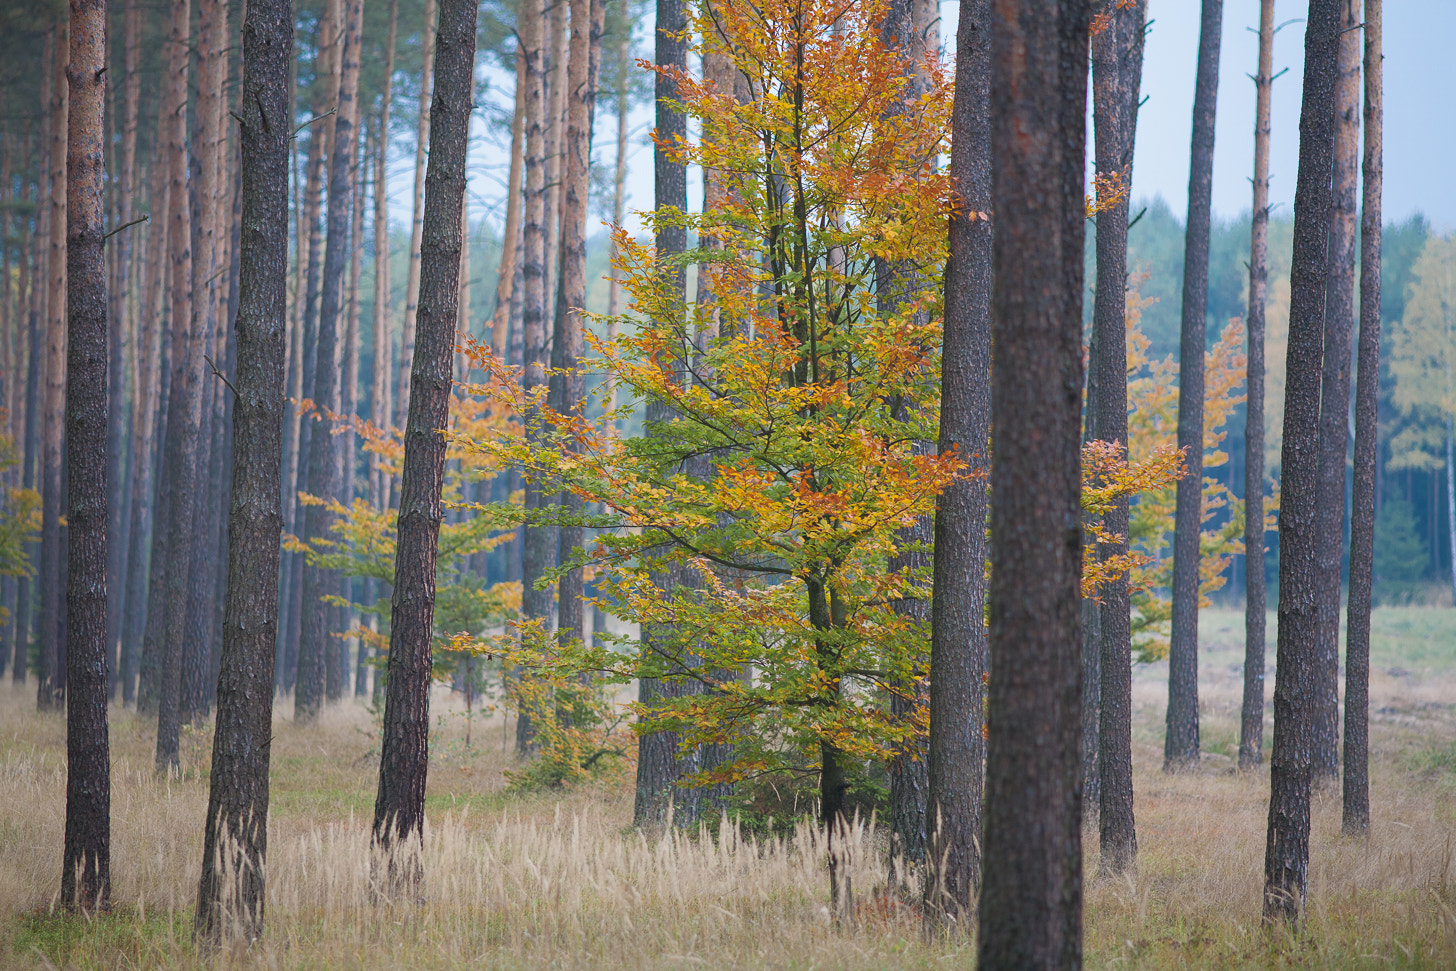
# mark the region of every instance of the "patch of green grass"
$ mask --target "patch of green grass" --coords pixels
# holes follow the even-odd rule
[[[11,956],[41,960],[56,968],[123,967],[151,967],[161,960],[192,955],[192,911],[141,913],[131,907],[93,916],[64,913],[27,915],[17,918],[9,935]]]

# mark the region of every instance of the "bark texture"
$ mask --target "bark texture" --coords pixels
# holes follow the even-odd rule
[[[983,969],[1079,968],[1082,950],[1081,893],[1080,476],[1085,129],[1089,5],[1081,0],[994,0],[991,98],[995,231],[992,329],[996,358],[992,381],[992,563],[989,597],[991,667],[983,880],[979,911],[978,966]]]
[[[1274,0],[1261,0],[1256,98],[1255,145],[1247,323],[1246,423],[1245,430],[1245,490],[1246,634],[1239,753],[1239,767],[1247,770],[1262,763],[1266,653],[1266,616],[1264,500],[1265,492],[1264,445],[1265,314],[1267,294],[1268,256],[1270,123],[1273,74]]]
[[[1205,333],[1215,118],[1222,26],[1222,0],[1203,0],[1194,97],[1188,206],[1185,242],[1179,369],[1178,447],[1183,450],[1187,473],[1177,484],[1173,548],[1172,607],[1164,767],[1167,772],[1196,763],[1200,756],[1198,697],[1198,633],[1200,540],[1202,528]]]
[[[66,591],[67,675],[67,780],[61,902],[64,907],[93,912],[109,905],[110,821],[110,767],[107,705],[108,393],[108,311],[103,220],[106,11],[105,0],[71,0],[69,27],[66,256],[68,339],[66,417],[68,541],[68,583]]]
[[[1299,164],[1294,210],[1294,232],[1281,471],[1278,631],[1271,780],[1263,906],[1264,919],[1296,920],[1305,903],[1308,877],[1312,754],[1318,665],[1317,481],[1319,438],[1319,410],[1335,116],[1335,95],[1341,0],[1310,0],[1306,25]]]
[[[1333,786],[1339,774],[1339,719],[1338,686],[1340,610],[1345,512],[1345,476],[1349,434],[1351,366],[1359,161],[1360,59],[1359,0],[1344,0],[1340,7],[1341,33],[1339,43],[1331,213],[1320,407],[1320,433],[1317,504],[1319,615],[1316,717],[1313,760],[1314,785]]]
[[[477,10],[475,0],[446,0],[440,5],[422,241],[418,325],[412,364],[410,401],[405,441],[380,772],[373,827],[374,845],[388,857],[387,891],[417,890],[422,876],[418,854],[422,844],[429,727],[429,701],[437,555],[446,446],[445,435],[452,378],[452,353],[458,309],[462,208],[466,183],[465,160],[473,92]]]
[[[1355,412],[1354,478],[1352,500],[1346,659],[1342,830],[1348,836],[1367,834],[1370,822],[1368,713],[1370,618],[1377,469],[1382,223],[1383,156],[1382,0],[1364,0],[1364,137],[1361,221],[1360,320]]]
[[[421,253],[426,185],[426,147],[429,143],[432,105],[431,88],[433,82],[437,35],[437,0],[425,0],[421,82],[416,142],[413,207],[405,310],[400,351],[400,370],[397,393],[395,397],[394,424],[399,427],[406,424],[412,380],[412,359],[416,336],[421,267]]]
[[[287,77],[293,54],[293,8],[291,0],[250,0],[243,28],[243,81],[239,104],[242,163],[242,197],[231,499],[228,521],[228,577],[202,869],[193,933],[202,941],[254,940],[263,932],[275,646],[278,624],[282,450],[287,315],[288,157],[292,132]]]
[[[1096,279],[1094,323],[1098,352],[1094,367],[1098,370],[1097,438],[1121,444],[1120,457],[1126,459],[1128,440],[1126,318],[1127,231],[1146,18],[1146,0],[1104,3],[1109,20],[1092,40],[1096,170],[1101,177],[1116,173],[1118,181],[1096,219]],[[1131,736],[1132,719],[1130,593],[1126,577],[1105,585],[1100,606],[1100,711],[1098,719],[1099,827],[1100,865],[1104,873],[1120,873],[1135,864],[1137,849],[1133,799]],[[1127,554],[1129,537],[1129,501],[1124,497],[1107,513],[1104,525],[1108,534],[1120,538],[1099,551],[1103,558]]]
[[[963,0],[959,13],[950,170],[959,202],[949,223],[949,255],[945,273],[945,319],[941,381],[940,452],[958,451],[978,476],[954,481],[940,497],[935,518],[931,616],[927,828],[929,868],[925,885],[927,919],[966,919],[980,879],[980,845],[985,745],[983,703],[988,658],[985,619],[991,393],[992,205],[991,103],[991,5],[989,0]]]

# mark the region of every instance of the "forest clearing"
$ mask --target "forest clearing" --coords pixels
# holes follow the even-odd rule
[[[917,890],[886,893],[888,847],[883,826],[862,828],[853,851],[856,902],[853,928],[833,928],[822,895],[824,852],[810,817],[771,837],[712,826],[655,839],[633,830],[630,778],[622,774],[561,792],[507,793],[505,773],[517,765],[502,745],[501,717],[481,718],[465,748],[463,703],[437,688],[440,716],[432,747],[425,850],[430,879],[420,908],[379,906],[370,901],[368,824],[379,725],[360,704],[330,710],[317,730],[299,730],[280,710],[276,722],[267,941],[257,948],[205,959],[191,941],[192,892],[207,788],[198,771],[204,739],[185,740],[183,779],[164,783],[149,770],[150,728],[127,712],[114,715],[114,864],[119,864],[112,915],[45,920],[59,889],[53,856],[62,820],[49,810],[63,788],[61,723],[35,720],[20,692],[5,688],[0,701],[0,802],[13,808],[0,832],[0,965],[20,968],[528,968],[934,968],[972,960],[973,934],[926,940],[920,929]],[[1158,771],[1164,665],[1144,666],[1135,682],[1134,759],[1140,850],[1137,873],[1088,879],[1086,905],[1088,968],[1449,968],[1456,960],[1456,659],[1443,646],[1456,636],[1456,616],[1437,608],[1383,608],[1372,615],[1372,834],[1362,842],[1340,837],[1338,794],[1322,793],[1315,802],[1308,926],[1297,943],[1263,935],[1257,910],[1268,772],[1236,774],[1241,614],[1223,608],[1204,612],[1205,764],[1197,771],[1167,776]]]

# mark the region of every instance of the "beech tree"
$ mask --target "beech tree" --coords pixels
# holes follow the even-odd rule
[[[291,0],[250,0],[243,28],[243,95],[240,100],[242,198],[231,502],[228,520],[228,572],[209,791],[194,932],[204,942],[217,943],[229,937],[250,941],[261,935],[264,914],[275,649],[278,628],[282,450],[285,375],[288,206],[288,154],[292,133],[287,79],[293,55],[293,8]]]
[[[1351,508],[1350,571],[1348,600],[1344,731],[1342,832],[1355,837],[1368,832],[1370,821],[1368,782],[1369,756],[1368,722],[1370,621],[1378,438],[1378,408],[1380,349],[1381,254],[1383,167],[1383,46],[1381,0],[1364,0],[1364,138],[1361,219],[1360,321],[1355,410],[1354,477]]]
[[[1178,446],[1184,450],[1190,473],[1179,481],[1173,546],[1172,621],[1169,655],[1169,684],[1164,757],[1165,772],[1197,762],[1200,755],[1198,700],[1198,633],[1200,540],[1203,506],[1202,443],[1204,432],[1204,360],[1213,156],[1223,0],[1202,0],[1193,112],[1187,222],[1185,240],[1179,368]]]
[[[67,779],[61,905],[94,913],[108,908],[110,889],[110,759],[107,714],[107,539],[108,327],[103,205],[104,164],[103,111],[105,94],[106,8],[104,0],[71,0],[69,26],[66,197],[67,364],[66,405],[68,576],[66,591]]]
[[[991,110],[994,237],[992,337],[996,356],[992,385],[991,555],[989,735],[982,887],[979,907],[978,966],[983,969],[1077,968],[1082,956],[1081,882],[1080,621],[1080,433],[1086,95],[1090,5],[1080,0],[1039,0],[1020,4],[997,3],[992,12]]]
[[[1317,490],[1320,392],[1331,199],[1330,175],[1333,159],[1338,51],[1343,0],[1310,0],[1306,25],[1299,164],[1294,210],[1294,232],[1281,468],[1279,607],[1271,782],[1263,905],[1265,919],[1296,920],[1304,907],[1308,879],[1311,783],[1318,677]]]
[[[420,287],[397,531],[398,545],[392,602],[382,750],[372,840],[387,858],[386,893],[415,891],[423,877],[417,853],[422,848],[428,747],[431,655],[435,602],[435,565],[442,514],[441,499],[445,461],[445,432],[453,377],[453,351],[458,311],[462,208],[466,182],[464,163],[474,90],[477,6],[474,0],[442,0],[437,34],[421,251]]]

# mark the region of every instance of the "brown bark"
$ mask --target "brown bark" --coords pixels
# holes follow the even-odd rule
[[[230,937],[249,942],[261,935],[264,913],[274,652],[278,619],[279,546],[282,527],[280,487],[285,368],[288,207],[288,156],[292,130],[287,83],[293,38],[292,0],[249,0],[243,32],[243,79],[238,111],[242,159],[242,206],[233,437],[233,466],[228,538],[228,577],[203,861],[193,933],[208,944]]]
[[[49,102],[50,115],[49,196],[45,322],[45,378],[42,423],[41,476],[42,517],[40,571],[37,579],[39,599],[38,707],[42,710],[58,709],[64,700],[65,657],[62,639],[62,535],[60,521],[63,514],[62,452],[64,440],[66,305],[66,157],[68,102],[66,71],[69,49],[67,24],[63,20],[55,29],[50,45]]]
[[[475,0],[445,0],[441,4],[435,71],[421,255],[418,333],[412,364],[412,389],[405,442],[380,773],[373,827],[373,842],[388,858],[387,892],[418,893],[422,876],[420,858],[428,752],[429,700],[438,536],[442,516],[441,499],[460,265],[460,220],[466,183],[465,159],[473,92],[477,7]]]
[[[198,318],[192,313],[193,257],[187,184],[186,107],[187,49],[190,0],[173,0],[167,101],[177,112],[170,118],[168,152],[171,176],[169,187],[173,378],[169,396],[163,463],[164,477],[171,482],[171,496],[163,528],[160,643],[161,651],[157,698],[158,726],[155,767],[160,774],[180,771],[179,732],[179,709],[182,655],[187,604],[186,579],[196,493],[195,455],[198,432],[202,339]]]
[[[1129,3],[1103,3],[1110,20],[1092,40],[1093,62],[1096,171],[1102,175],[1116,173],[1121,179],[1111,206],[1098,213],[1096,221],[1097,270],[1094,317],[1099,356],[1095,366],[1099,372],[1097,430],[1099,440],[1120,443],[1120,457],[1126,459],[1128,440],[1126,321],[1127,232],[1146,19],[1146,0]],[[1098,809],[1101,870],[1118,874],[1135,865],[1137,851],[1131,752],[1132,715],[1130,593],[1126,576],[1104,585],[1100,607],[1100,711],[1098,717]],[[1126,555],[1129,541],[1129,501],[1124,497],[1105,515],[1104,528],[1118,539],[1099,551],[1105,557]]]
[[[86,911],[105,910],[109,904],[110,823],[110,766],[107,715],[107,553],[108,325],[103,203],[105,175],[103,118],[106,68],[106,9],[104,0],[71,0],[69,30],[69,110],[67,144],[67,284],[68,344],[66,413],[68,478],[68,584],[66,592],[67,678],[67,790],[61,900],[62,906]]]
[[[1264,502],[1265,490],[1264,445],[1264,364],[1268,258],[1270,120],[1273,76],[1274,0],[1260,0],[1259,64],[1255,77],[1256,93],[1255,147],[1247,323],[1246,425],[1245,430],[1245,492],[1246,633],[1239,755],[1240,769],[1249,769],[1262,763],[1266,651],[1266,615]]]
[[[586,301],[586,233],[592,128],[605,9],[604,0],[570,0],[570,59],[566,80],[568,117],[564,142],[565,155],[561,233],[561,282],[552,343],[552,386],[555,409],[562,414],[576,414],[582,407],[585,376],[577,369],[584,350],[583,311]],[[583,597],[585,593],[583,572],[579,567],[564,574],[558,582],[558,641],[564,646],[581,641],[584,635]],[[564,516],[559,531],[558,563],[565,563],[583,542],[583,528],[569,521],[583,511],[581,498],[567,490],[558,496]]]
[[[353,199],[347,322],[345,331],[343,381],[340,396],[340,412],[349,424],[342,437],[339,494],[344,505],[351,505],[356,493],[357,437],[359,361],[360,353],[360,287],[362,272],[365,185],[368,173],[369,140],[367,136],[359,147],[352,189]],[[349,689],[349,648],[351,643],[358,645],[359,662],[355,674],[355,695],[367,694],[367,670],[363,648],[356,638],[340,638],[338,644],[341,694]],[[352,578],[340,573],[340,593],[347,602],[352,600]],[[339,608],[342,617],[341,630],[354,627],[352,608]]]
[[[502,242],[502,253],[498,271],[496,305],[492,319],[490,340],[493,352],[503,360],[507,357],[507,343],[516,267],[520,256],[518,242],[521,226],[526,87],[526,62],[523,52],[518,45],[515,61],[515,88],[507,188],[507,207]]]
[[[420,280],[426,170],[426,149],[430,134],[430,108],[436,38],[437,0],[425,0],[421,83],[416,141],[413,210],[403,331],[400,349],[400,372],[394,411],[394,425],[404,426],[409,406],[413,352],[415,344]]]
[[[1342,831],[1355,837],[1367,833],[1370,825],[1368,709],[1371,590],[1377,476],[1382,207],[1383,171],[1383,48],[1381,0],[1364,0],[1364,135],[1361,221],[1360,322],[1355,414],[1354,479],[1352,501],[1345,688]]]
[[[390,407],[391,299],[389,268],[389,241],[387,165],[393,74],[397,36],[398,0],[390,0],[384,74],[374,168],[373,223],[375,256],[372,361],[373,366],[370,405],[370,420],[381,430],[390,425],[392,416]],[[381,510],[388,505],[388,480],[375,453],[370,452],[368,459],[372,505]]]
[[[1314,785],[1333,786],[1339,775],[1339,712],[1338,689],[1340,609],[1345,511],[1345,475],[1349,441],[1351,348],[1354,308],[1354,276],[1356,252],[1357,186],[1359,176],[1360,36],[1359,0],[1344,0],[1340,12],[1342,31],[1339,44],[1331,216],[1320,407],[1320,435],[1317,504],[1319,612],[1316,716],[1313,759]]]
[[[1080,552],[1080,421],[1086,84],[1090,5],[1080,0],[995,1],[992,22],[992,111],[994,247],[992,416],[991,531],[989,735],[983,873],[978,936],[980,969],[1078,968],[1081,963]]]
[[[544,111],[545,107],[542,26],[543,14],[541,0],[533,0],[522,7],[517,23],[526,62],[525,211],[523,238],[523,289],[522,320],[523,344],[522,392],[529,399],[545,381],[546,350],[545,315],[545,186],[546,180]],[[549,530],[532,524],[529,519],[544,505],[542,484],[526,477],[524,499],[527,521],[522,526],[522,616],[527,619],[550,619],[551,591],[536,590],[536,583],[550,566]],[[532,734],[530,718],[521,713],[516,722],[516,749],[522,755],[530,745]],[[528,407],[526,435],[538,435],[539,409]]]
[[[1179,369],[1178,447],[1183,450],[1186,475],[1177,483],[1173,549],[1172,606],[1164,771],[1173,771],[1197,763],[1201,755],[1198,703],[1198,635],[1200,538],[1202,529],[1205,340],[1215,116],[1221,42],[1223,0],[1203,0],[1196,74],[1184,262]]]
[[[958,24],[950,171],[958,201],[949,224],[949,255],[945,272],[945,322],[942,364],[939,452],[957,451],[980,476],[954,481],[940,497],[935,518],[929,701],[928,871],[925,888],[928,917],[963,917],[981,880],[980,864],[984,739],[984,683],[988,659],[985,621],[987,535],[991,393],[992,222],[980,215],[992,212],[990,99],[992,32],[990,0],[962,0]]]
[[[546,129],[545,241],[544,245],[545,315],[547,321],[556,320],[560,265],[560,249],[562,238],[564,157],[568,107],[569,4],[564,2],[548,2],[545,7],[546,51],[546,101],[549,114]]]
[[[656,226],[656,251],[659,260],[668,259],[686,252],[686,229],[670,214],[687,212],[686,168],[665,151],[660,143],[686,137],[686,117],[672,106],[677,97],[676,84],[668,74],[656,74],[656,133],[659,140],[654,149],[654,186],[655,208],[663,221]],[[675,785],[684,770],[678,759],[678,739],[675,732],[653,732],[639,735],[633,823],[639,827],[660,827],[666,820]],[[680,37],[687,25],[687,14],[683,0],[656,0],[655,61],[660,66],[686,70],[686,42]],[[653,678],[639,679],[639,702],[646,706],[680,688],[672,683]],[[666,406],[654,400],[647,405],[646,416],[648,423],[665,421],[671,416]],[[655,637],[672,642],[671,631],[643,630],[643,652],[649,651]],[[680,267],[670,277],[679,301],[685,300],[685,270]],[[653,577],[659,587],[670,590],[678,578],[669,572]],[[832,760],[826,760],[820,774],[827,779],[832,769]]]
[[[1312,757],[1318,658],[1317,488],[1320,390],[1331,197],[1330,177],[1333,155],[1341,4],[1348,0],[1310,0],[1306,24],[1299,163],[1294,210],[1294,232],[1281,471],[1279,592],[1274,723],[1263,910],[1265,920],[1296,920],[1305,903],[1308,875]]]

